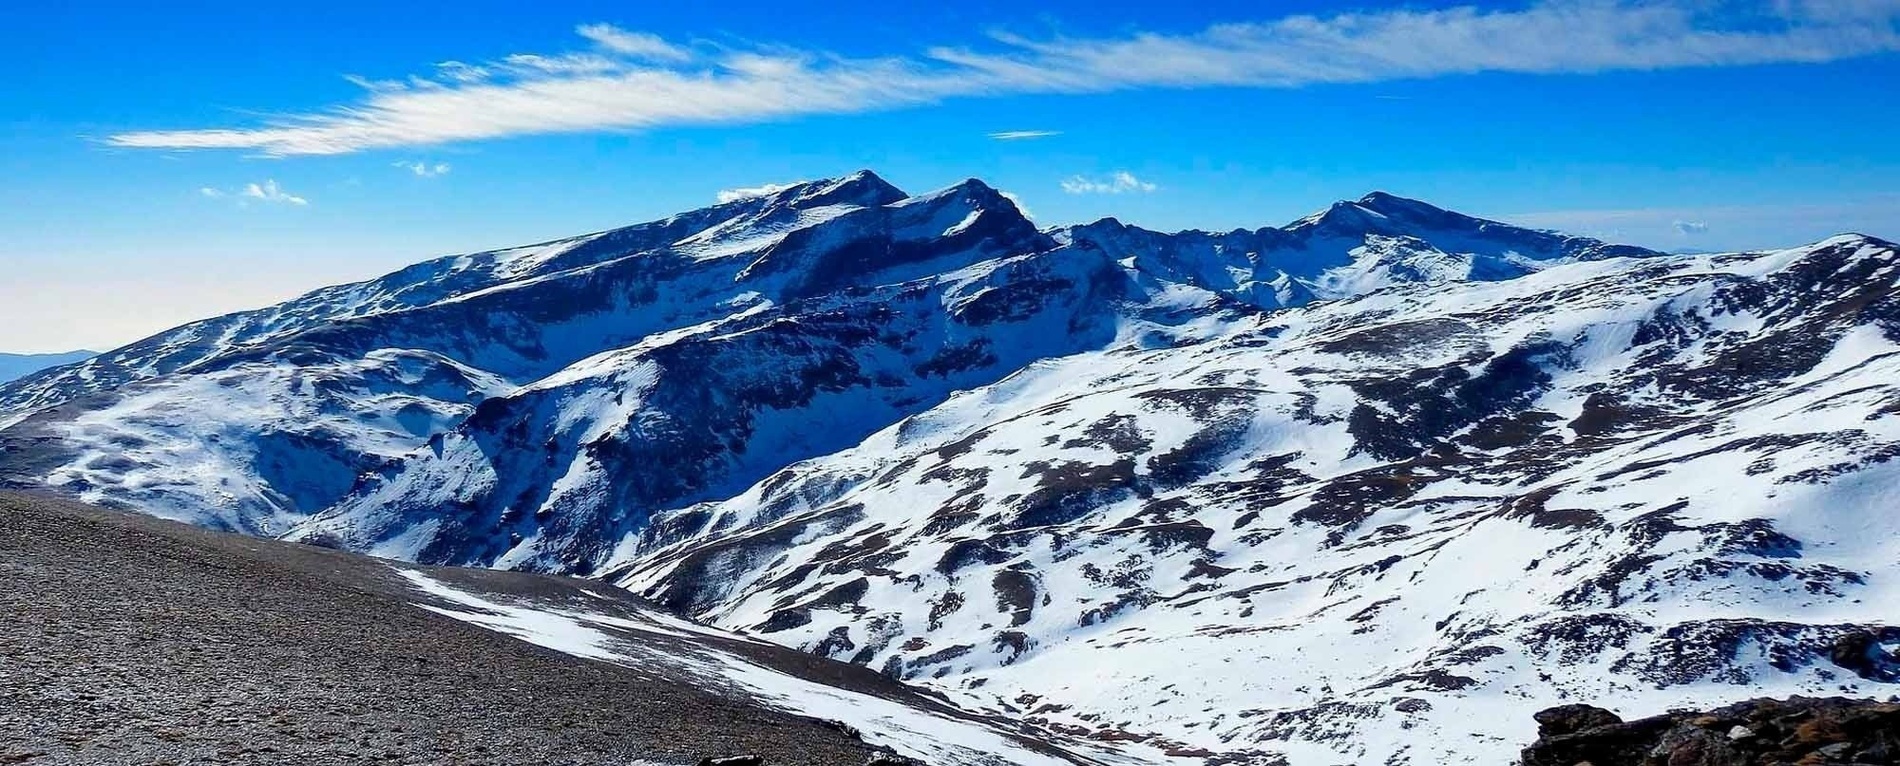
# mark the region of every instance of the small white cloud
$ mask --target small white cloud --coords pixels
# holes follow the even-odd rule
[[[999,191],[999,193],[1013,204],[1023,216],[1032,219],[1035,217],[1031,210],[1025,205],[1018,195],[1007,191]]]
[[[449,173],[452,169],[451,164],[439,162],[431,164],[419,161],[404,162],[398,161],[392,166],[409,170],[416,176],[426,178],[438,177]]]
[[[987,135],[992,139],[1008,141],[1037,139],[1062,135],[1062,131],[1040,130],[1020,130],[1016,131],[1008,131],[994,132]]]
[[[1143,181],[1127,171],[1118,171],[1104,179],[1094,179],[1077,175],[1061,182],[1062,189],[1068,194],[1107,194],[1148,193],[1156,191],[1159,187],[1154,183]]]
[[[804,182],[794,182],[783,184],[767,184],[756,187],[721,190],[717,194],[717,201],[722,204],[745,199],[772,195],[792,188]]]
[[[246,207],[253,201],[301,206],[308,205],[308,199],[284,191],[275,180],[267,180],[261,183],[250,183],[235,191],[228,191],[213,187],[200,187],[197,192],[203,197],[211,199],[236,198],[238,206]]]
[[[258,200],[265,202],[303,206],[308,204],[307,199],[283,191],[274,180],[266,180],[262,184],[254,183],[249,184],[239,193],[242,197]]]
[[[628,57],[657,61],[683,62],[692,59],[693,55],[689,50],[669,43],[657,35],[627,31],[610,24],[599,23],[579,26],[575,31],[581,36],[592,41],[603,49]]]
[[[1673,228],[1680,234],[1691,236],[1706,233],[1709,229],[1708,223],[1697,221],[1678,220],[1673,222]]]

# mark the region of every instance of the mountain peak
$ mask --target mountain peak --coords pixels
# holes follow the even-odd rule
[[[974,200],[980,201],[987,206],[1002,203],[1006,203],[1013,207],[1013,203],[1008,203],[1006,198],[1001,191],[976,178],[968,178],[951,188]]]
[[[922,204],[929,205],[955,201],[958,205],[980,210],[1008,210],[1020,216],[1020,210],[998,190],[975,178],[970,178],[950,186],[903,200],[900,204],[906,206]]]
[[[1420,200],[1396,195],[1380,190],[1375,190],[1359,198],[1356,204],[1369,209],[1383,212],[1389,210],[1425,210],[1443,213],[1448,211]]]
[[[851,204],[866,207],[887,205],[907,197],[905,192],[866,168],[839,178],[815,181],[797,185],[780,193],[789,203],[799,207],[812,207],[835,204]]]
[[[1387,192],[1375,190],[1360,198],[1354,206],[1371,211],[1387,218],[1431,225],[1449,225],[1455,222],[1466,222],[1476,220],[1468,216],[1445,209],[1421,200],[1399,196]]]
[[[1374,220],[1385,215],[1368,206],[1354,201],[1338,201],[1323,210],[1307,216],[1283,227],[1286,231],[1293,232],[1311,229],[1362,230],[1376,228]]]
[[[1895,243],[1867,234],[1856,232],[1845,232],[1815,243],[1815,247],[1850,245],[1865,245],[1890,248],[1897,247]]]
[[[862,169],[833,180],[832,183],[842,185],[849,185],[870,188],[880,188],[898,190],[898,188],[870,169]]]
[[[1424,204],[1420,201],[1412,198],[1405,197],[1381,190],[1372,190],[1357,200],[1358,204],[1371,205],[1393,201],[1420,204]]]
[[[1356,200],[1336,202],[1324,210],[1296,221],[1283,229],[1291,234],[1320,233],[1335,236],[1359,237],[1370,234],[1386,236],[1410,236],[1430,241],[1431,235],[1456,233],[1466,236],[1482,233],[1487,237],[1514,240],[1508,244],[1543,251],[1562,250],[1562,242],[1573,239],[1582,242],[1583,238],[1573,238],[1468,215],[1440,207],[1424,201],[1375,190]],[[1631,248],[1631,253],[1642,252],[1641,248]],[[1521,254],[1529,255],[1531,251],[1519,249]]]

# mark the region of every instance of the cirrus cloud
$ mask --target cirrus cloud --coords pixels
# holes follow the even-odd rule
[[[1028,140],[1052,137],[1063,135],[1061,131],[1043,130],[1017,130],[1015,131],[1007,131],[993,132],[987,135],[992,139],[1005,141]]]
[[[306,206],[310,203],[304,197],[289,193],[281,188],[275,180],[268,179],[260,183],[250,183],[234,191],[229,192],[215,187],[201,187],[198,191],[201,196],[212,199],[235,198],[239,207],[246,207],[252,202],[298,206]]]
[[[1497,72],[1546,75],[1783,63],[1816,63],[1900,51],[1900,5],[1888,0],[1739,0],[1714,6],[1697,0],[1638,3],[1612,0],[1548,0],[1516,9],[1391,10],[1217,25],[1191,34],[1142,33],[1106,38],[1032,38],[998,33],[978,43],[866,58],[770,46],[692,50],[651,35],[602,24],[581,25],[575,32],[591,45],[585,50],[510,55],[489,63],[444,62],[425,74],[396,79],[351,78],[365,90],[360,99],[255,125],[125,132],[105,139],[113,147],[250,150],[269,156],[332,154],[539,134],[638,130],[670,126],[744,124],[804,115],[841,114],[919,106],[956,98],[1212,87],[1290,88],[1325,84],[1382,82]]]
[[[635,58],[659,61],[686,61],[693,58],[692,52],[685,48],[674,45],[655,35],[624,30],[609,24],[587,24],[576,28],[577,34],[614,53]]]

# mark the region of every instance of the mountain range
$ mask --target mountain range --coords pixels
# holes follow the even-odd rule
[[[1900,521],[1891,504],[1900,478],[1900,247],[1852,234],[1789,250],[1674,255],[1484,220],[1376,191],[1283,226],[1221,233],[1149,231],[1113,220],[1043,229],[979,180],[914,197],[863,171],[603,233],[437,260],[259,310],[209,319],[0,386],[0,481],[211,527],[414,562],[567,574],[624,587],[681,616],[923,685],[962,705],[1139,763],[1505,763],[1534,733],[1526,711],[1580,699],[1645,712],[1783,693],[1891,694],[1900,678]]]

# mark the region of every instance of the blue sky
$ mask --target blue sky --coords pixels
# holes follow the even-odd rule
[[[1278,225],[1337,200],[1380,188],[1468,212],[1669,249],[1737,249],[1798,244],[1849,229],[1900,238],[1900,95],[1900,0],[1690,0],[1628,4],[1583,0],[1485,5],[1429,4],[1014,2],[496,2],[340,2],[269,8],[253,3],[81,3],[13,9],[0,33],[0,61],[19,75],[0,94],[0,258],[0,351],[109,347],[191,319],[269,303],[324,284],[368,277],[432,255],[505,246],[646,220],[711,203],[721,191],[871,169],[915,192],[977,176],[1014,194],[1045,225],[1111,216],[1161,229]]]

